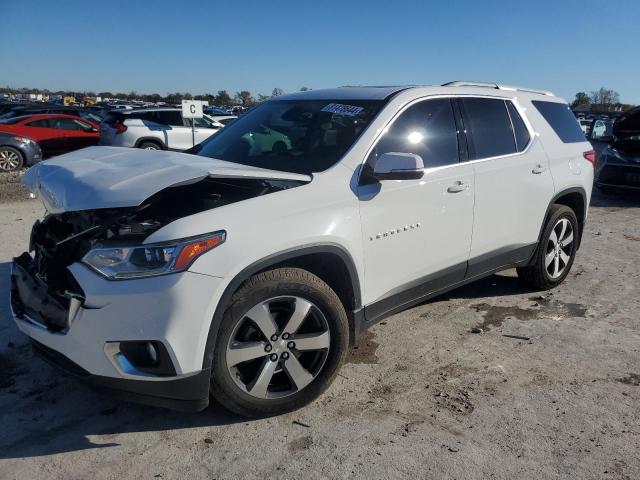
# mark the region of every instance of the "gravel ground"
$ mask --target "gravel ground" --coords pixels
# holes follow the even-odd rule
[[[640,377],[640,197],[594,197],[581,249],[567,282],[551,292],[530,291],[518,283],[514,271],[506,271],[389,318],[364,335],[332,387],[315,403],[295,413],[253,422],[232,416],[215,405],[198,414],[182,414],[115,401],[98,395],[73,380],[64,377],[32,355],[26,341],[9,318],[7,296],[3,294],[0,309],[0,478],[108,479],[113,478],[371,478],[542,479],[640,479]],[[38,201],[0,203],[0,289],[8,293],[9,259],[24,249],[32,221],[43,212]]]
[[[0,173],[0,204],[5,203],[25,200],[29,198],[29,191],[24,187],[20,181],[21,177],[25,170],[7,173],[3,172]]]

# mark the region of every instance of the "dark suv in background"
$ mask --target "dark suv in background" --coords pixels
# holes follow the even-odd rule
[[[599,152],[597,168],[595,174],[595,184],[601,191],[610,191],[618,188],[640,190],[640,106],[625,113],[613,123],[602,120],[596,120],[590,133],[590,138],[595,149]]]

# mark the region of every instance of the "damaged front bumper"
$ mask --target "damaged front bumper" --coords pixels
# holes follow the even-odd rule
[[[84,299],[84,295],[79,288],[74,292],[67,291],[52,295],[46,282],[36,274],[33,260],[26,252],[19,257],[14,258],[11,279],[11,306],[17,317],[53,332],[63,332],[67,330],[75,318]]]
[[[118,398],[185,411],[196,411],[207,407],[209,399],[209,368],[203,368],[204,351],[210,324],[222,285],[219,278],[188,272],[136,280],[108,281],[76,262],[67,268],[79,286],[78,291],[60,294],[50,291],[45,281],[36,274],[30,256],[25,254],[14,260],[11,276],[11,310],[18,328],[30,337],[36,353],[49,362],[100,390],[108,390]],[[148,365],[136,357],[137,345],[154,345],[158,358],[157,365]]]

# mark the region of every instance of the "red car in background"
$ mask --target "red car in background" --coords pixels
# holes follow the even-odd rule
[[[39,145],[45,158],[97,144],[99,137],[99,128],[97,124],[77,116],[60,114],[37,114],[12,118],[0,121],[0,132],[10,133],[27,137],[36,141]]]

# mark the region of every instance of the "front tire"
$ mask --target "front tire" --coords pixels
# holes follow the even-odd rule
[[[147,142],[143,142],[139,145],[138,149],[139,148],[147,150],[162,150],[162,148],[157,143],[148,141]]]
[[[534,288],[545,290],[553,288],[561,283],[567,276],[573,263],[577,249],[579,230],[577,218],[573,210],[566,206],[554,204],[552,207],[539,244],[536,250],[532,264],[526,267],[516,268],[519,278]]]
[[[249,279],[233,296],[230,305],[225,312],[217,335],[212,366],[211,395],[228,410],[247,417],[261,417],[281,414],[298,409],[316,399],[331,384],[347,355],[349,342],[349,330],[346,312],[336,293],[321,279],[307,271],[296,268],[280,268],[258,274]]]
[[[24,164],[24,158],[22,153],[18,150],[14,148],[7,146],[2,146],[0,149],[0,171],[7,172],[19,170]]]

